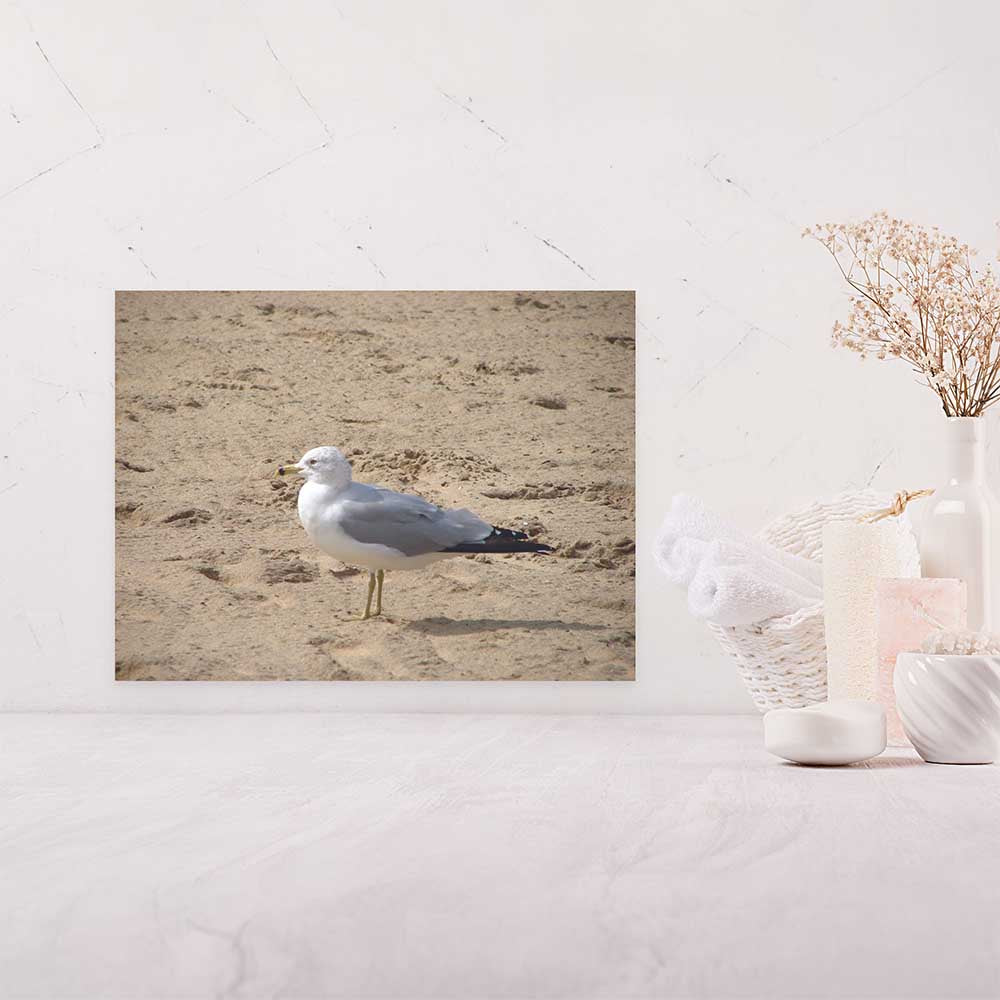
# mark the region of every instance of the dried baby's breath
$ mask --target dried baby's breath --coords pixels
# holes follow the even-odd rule
[[[815,239],[828,250],[853,291],[847,321],[834,323],[832,343],[866,356],[903,359],[937,393],[947,416],[979,416],[1000,397],[1000,287],[990,264],[979,270],[972,266],[975,250],[935,228],[918,226],[879,212],[863,222],[852,224],[822,224],[806,229],[802,235]]]

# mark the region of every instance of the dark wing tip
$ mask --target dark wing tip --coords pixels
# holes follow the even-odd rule
[[[544,543],[532,541],[525,532],[511,529],[500,528],[493,526],[491,534],[479,541],[459,544],[444,551],[453,552],[476,553],[494,553],[499,554],[524,552],[547,553],[554,551],[552,547]]]

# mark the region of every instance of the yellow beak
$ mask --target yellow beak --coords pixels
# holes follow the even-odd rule
[[[279,467],[275,474],[275,478],[285,476],[299,474],[302,470],[298,463],[290,463],[290,464]]]

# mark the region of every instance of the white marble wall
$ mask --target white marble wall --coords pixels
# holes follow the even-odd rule
[[[415,3],[141,3],[22,0],[0,7],[0,324],[0,523],[2,527],[0,697],[5,708],[124,709],[292,708],[691,711],[745,711],[751,706],[732,670],[646,556],[659,511],[678,488],[700,493],[749,527],[804,499],[866,482],[888,488],[923,485],[936,406],[904,369],[862,364],[826,346],[845,297],[823,252],[799,238],[804,224],[885,209],[953,230],[991,254],[997,245],[998,69],[995,51],[1000,11],[988,0],[949,5],[927,2]],[[638,292],[640,550],[638,683],[630,685],[114,686],[112,624],[113,288],[635,288]]]

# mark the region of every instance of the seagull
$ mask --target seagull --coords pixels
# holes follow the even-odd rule
[[[298,475],[305,479],[297,497],[298,517],[310,539],[324,552],[347,564],[369,570],[366,608],[362,621],[381,614],[385,570],[417,570],[449,557],[478,553],[552,553],[552,547],[530,540],[525,532],[495,527],[466,509],[445,510],[417,496],[353,481],[351,465],[337,447],[321,445],[306,452],[299,461],[279,467],[276,476]],[[372,599],[377,587],[376,607],[372,613]]]

